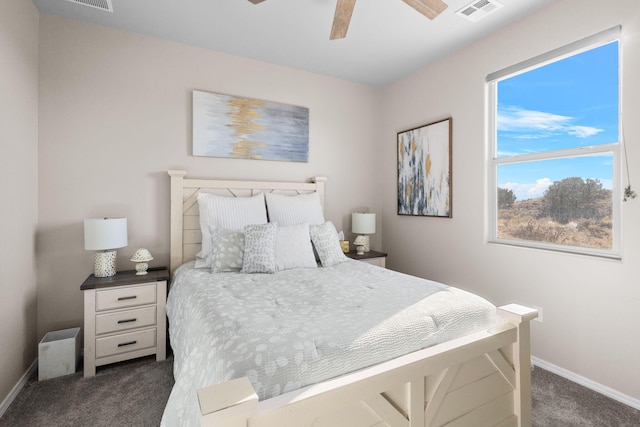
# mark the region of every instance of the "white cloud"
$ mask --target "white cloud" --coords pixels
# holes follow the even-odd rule
[[[565,133],[581,138],[586,138],[603,131],[603,129],[587,126],[572,125],[573,117],[533,110],[529,110],[518,107],[507,107],[499,110],[497,119],[498,127],[501,131],[517,132],[521,134],[516,138],[525,139],[534,139]]]
[[[583,126],[573,126],[569,132],[569,134],[574,135],[580,138],[586,138],[594,135],[598,133],[603,131],[603,129],[599,129],[591,127]]]
[[[507,107],[499,111],[498,116],[498,125],[501,130],[515,131],[522,130],[538,130],[551,131],[560,129],[571,121],[571,117],[559,115],[532,110],[528,110],[517,107]]]
[[[510,182],[499,186],[502,188],[509,189],[515,194],[517,200],[523,200],[533,198],[542,197],[549,186],[553,184],[553,180],[546,178],[537,179],[535,183],[516,183]]]
[[[527,194],[531,197],[530,198],[543,196],[546,191],[553,183],[552,179],[546,178],[536,180],[536,183],[527,190]]]

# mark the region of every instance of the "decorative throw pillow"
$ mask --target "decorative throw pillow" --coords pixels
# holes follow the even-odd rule
[[[296,268],[317,268],[317,264],[312,247],[308,223],[298,225],[284,226],[278,225],[277,229],[276,246],[276,265],[278,271]]]
[[[321,263],[323,267],[328,267],[348,261],[347,258],[342,251],[339,243],[338,234],[335,227],[331,221],[328,221],[321,225],[310,226],[310,232],[312,241],[314,246],[317,251]]]
[[[316,263],[321,262],[319,255],[315,247],[312,242],[312,246],[315,260],[316,260]],[[338,241],[344,240],[344,233],[341,229],[341,231],[337,233],[338,239]]]
[[[282,226],[296,225],[306,223],[313,225],[318,225],[324,223],[324,219],[322,207],[318,192],[313,193],[291,196],[269,193],[266,194],[266,200],[269,219],[270,222],[275,222]]]
[[[215,228],[211,226],[210,231],[212,238],[211,273],[232,272],[237,272],[241,270],[243,264],[243,260],[245,243],[244,233],[241,231]]]
[[[200,228],[202,235],[202,249],[196,256],[196,268],[210,267],[211,255],[212,248],[211,243],[210,227],[233,230],[242,230],[245,225],[267,223],[266,209],[263,192],[251,197],[229,197],[206,193],[198,193],[198,200],[200,220]]]
[[[241,273],[274,273],[276,270],[275,253],[277,226],[275,223],[255,224],[244,226],[245,246],[242,269]]]

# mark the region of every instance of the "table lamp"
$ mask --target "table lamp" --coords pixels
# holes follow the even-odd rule
[[[145,248],[139,248],[134,254],[130,260],[136,263],[135,270],[136,268],[136,275],[143,275],[147,274],[148,262],[154,259],[150,252]]]
[[[127,218],[94,218],[94,219],[84,219],[84,228],[85,250],[92,250],[99,251],[95,253],[94,273],[95,277],[110,277],[116,274],[116,249],[124,247],[128,245],[127,228]]]
[[[358,254],[362,254],[370,251],[370,241],[369,234],[375,233],[376,218],[375,213],[359,213],[357,212],[352,214],[352,232],[358,235],[354,241],[354,245],[356,246]]]

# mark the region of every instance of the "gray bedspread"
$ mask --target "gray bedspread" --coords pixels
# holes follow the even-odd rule
[[[494,306],[479,296],[452,287],[351,260],[330,268],[296,269],[271,274],[211,273],[207,270],[193,268],[193,263],[184,264],[176,272],[167,303],[171,343],[174,353],[174,385],[162,421],[167,426],[198,425],[199,419],[196,389],[234,378],[248,376],[261,400],[353,371],[492,326],[499,322]]]

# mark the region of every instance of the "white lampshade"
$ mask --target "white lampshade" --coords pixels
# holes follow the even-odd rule
[[[371,234],[375,233],[376,227],[376,217],[375,213],[352,213],[352,232],[355,234]]]
[[[367,236],[363,235],[358,235],[354,241],[354,245],[359,246],[363,246],[368,243],[368,241]]]
[[[107,250],[121,248],[128,245],[127,226],[127,218],[94,218],[94,219],[84,219],[84,228],[85,250]]]
[[[145,248],[139,248],[134,254],[130,260],[134,262],[147,262],[153,260],[153,257],[149,251]]]

